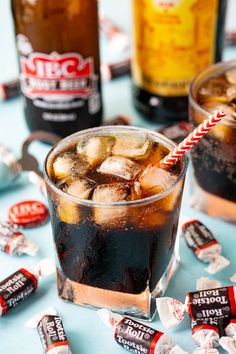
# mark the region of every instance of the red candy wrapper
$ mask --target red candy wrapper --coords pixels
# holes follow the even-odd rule
[[[10,255],[11,256],[20,256],[23,254],[27,254],[31,256],[35,256],[38,250],[38,246],[32,241],[25,238],[24,234],[18,231],[15,225],[13,225],[9,222],[0,222],[0,250]]]
[[[43,348],[45,354],[71,354],[71,352],[62,321],[62,319],[57,315],[56,311],[52,308],[48,308],[35,316],[35,317],[29,320],[26,324],[27,327],[33,328],[37,328]]]
[[[37,290],[39,277],[44,277],[49,275],[55,271],[55,265],[51,260],[47,259],[43,259],[35,268],[33,271],[26,268],[21,268],[2,281],[0,283],[0,316],[4,315],[7,311],[14,307],[27,298],[34,292]]]
[[[125,75],[130,74],[131,60],[128,58],[112,64],[102,63],[100,68],[101,72],[102,80],[104,81],[108,81]]]
[[[191,292],[189,292],[185,300],[185,304],[181,303],[179,300],[167,297],[159,298],[156,300],[157,304],[157,309],[159,313],[160,319],[163,325],[167,328],[174,326],[181,322],[184,318],[186,311],[192,319],[204,319],[208,318],[215,319],[219,319],[229,317],[236,315],[236,287],[232,286],[215,289],[213,289]]]
[[[20,83],[18,79],[16,79],[4,83],[0,83],[0,101],[4,101],[18,96],[20,95]]]
[[[147,326],[128,317],[123,317],[119,315],[115,314],[108,310],[102,309],[104,310],[98,310],[98,315],[106,325],[114,330],[114,338],[117,343],[125,349],[132,352],[136,353],[159,354],[157,353],[176,354],[188,354],[183,350],[178,346],[173,346],[173,342],[171,338],[167,335],[148,326]]]
[[[226,258],[221,255],[222,249],[221,245],[219,243],[215,238],[211,231],[204,225],[198,220],[191,220],[186,223],[182,226],[182,230],[184,235],[185,240],[188,246],[193,252],[197,258],[204,262],[209,262],[209,265],[206,271],[211,274],[215,274],[227,267],[230,263]]]

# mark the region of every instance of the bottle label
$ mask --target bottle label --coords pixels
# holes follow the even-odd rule
[[[89,97],[93,92],[96,87],[97,77],[94,73],[93,59],[90,57],[84,60],[79,54],[74,53],[60,54],[54,52],[48,55],[41,53],[31,53],[28,58],[24,57],[20,57],[22,91],[26,96],[31,97],[59,96],[63,95],[67,96],[82,97]]]
[[[88,110],[90,114],[95,114],[101,109],[101,99],[98,87],[98,76],[94,70],[94,59],[91,57],[84,59],[80,54],[71,52],[71,53],[60,54],[56,52],[48,54],[32,52],[26,56],[20,55],[21,81],[21,90],[24,95],[32,101],[34,106],[40,108],[44,111],[42,118],[46,121],[71,121],[76,120],[76,115],[73,113],[70,114],[62,111],[75,110],[84,106],[87,100]]]
[[[140,6],[140,0],[134,0],[134,37],[135,43],[133,57],[132,70],[134,82],[139,86],[154,94],[165,96],[187,96],[189,85],[194,76],[214,61],[217,24],[218,4],[218,0],[142,0],[142,6]]]

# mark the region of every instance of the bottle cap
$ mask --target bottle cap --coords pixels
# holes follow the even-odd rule
[[[11,223],[24,228],[29,228],[38,226],[44,223],[48,220],[49,216],[49,213],[47,207],[42,203],[38,201],[30,200],[28,201],[24,201],[16,204],[11,207],[8,214],[8,217]]]

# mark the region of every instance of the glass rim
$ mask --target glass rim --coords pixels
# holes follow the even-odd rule
[[[202,81],[214,76],[215,74],[226,71],[225,70],[225,69],[235,67],[236,69],[236,60],[232,60],[230,61],[222,62],[218,62],[211,65],[207,67],[195,76],[191,82],[189,90],[189,101],[190,107],[192,106],[196,111],[202,115],[207,119],[208,118],[210,113],[201,107],[194,97],[194,90],[196,83],[201,76],[203,76],[203,80],[200,81]],[[226,117],[220,123],[220,124],[228,126],[233,126],[231,127],[236,128],[236,120],[234,121],[233,121]],[[207,74],[210,69],[213,69],[216,68],[216,70],[210,74],[208,76]]]
[[[52,153],[56,155],[55,150],[59,149],[60,146],[67,143],[70,139],[74,139],[76,137],[89,135],[91,133],[102,132],[106,133],[107,129],[109,132],[116,131],[133,131],[146,132],[158,138],[162,144],[164,140],[164,146],[170,147],[172,151],[177,145],[175,142],[167,138],[163,135],[157,132],[155,132],[149,129],[131,126],[124,126],[120,125],[114,126],[107,125],[88,129],[77,132],[61,140],[56,144],[52,148],[48,153],[45,160],[44,167],[44,177],[47,183],[56,193],[62,197],[66,198],[75,203],[87,206],[99,207],[106,206],[104,207],[110,207],[133,206],[147,204],[151,202],[159,200],[163,198],[173,191],[176,186],[180,181],[186,173],[188,160],[186,156],[182,157],[183,164],[181,172],[175,182],[171,186],[161,193],[155,194],[149,197],[131,201],[113,202],[96,202],[92,200],[87,200],[78,198],[67,193],[58,188],[52,180],[49,175],[48,170],[48,164],[50,160]]]

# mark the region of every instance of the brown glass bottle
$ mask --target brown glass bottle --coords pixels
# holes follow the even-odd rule
[[[134,39],[132,67],[133,91],[133,101],[136,108],[147,119],[154,122],[165,123],[188,119],[188,93],[189,85],[193,77],[203,69],[214,62],[221,60],[227,0],[133,0],[134,26]]]
[[[66,136],[76,131],[99,125],[102,118],[102,111],[98,31],[98,19],[97,0],[11,0],[15,27],[17,47],[19,55],[21,75],[21,88],[24,98],[24,102],[26,121],[30,130],[44,130],[53,132],[62,136]]]

